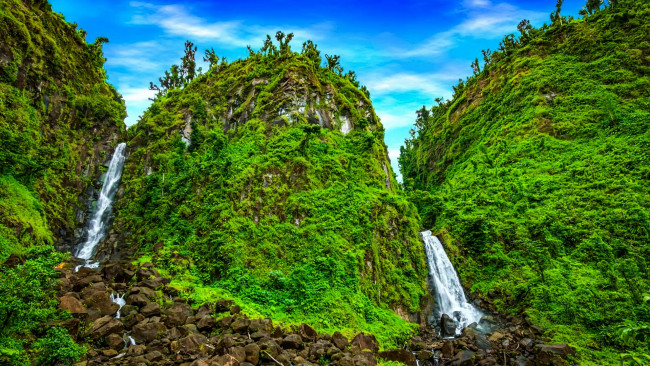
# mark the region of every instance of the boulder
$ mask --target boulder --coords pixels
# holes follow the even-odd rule
[[[159,322],[153,322],[151,323],[140,323],[135,325],[132,330],[131,335],[137,344],[146,344],[154,340],[159,338],[166,333],[167,329],[163,323]]]
[[[74,297],[66,295],[60,298],[60,303],[59,305],[60,309],[69,311],[72,315],[77,315],[88,314],[86,309],[81,302],[81,301]]]
[[[88,332],[89,338],[96,340],[105,337],[110,334],[115,333],[121,334],[124,330],[124,327],[121,321],[117,319],[110,316],[105,316],[98,319],[93,323]]]
[[[421,361],[430,361],[433,359],[434,355],[434,353],[428,350],[424,349],[417,353],[417,359]]]
[[[564,365],[564,360],[570,355],[575,354],[575,349],[565,344],[548,345],[546,344],[540,344],[535,346],[535,352],[537,353],[535,361],[535,365]]]
[[[454,353],[454,347],[452,342],[447,340],[445,341],[444,341],[442,346],[441,353],[442,353],[444,358],[450,359],[453,357]]]
[[[281,347],[285,349],[297,349],[301,346],[303,342],[302,337],[296,334],[291,334],[289,335],[288,335],[283,339],[281,343]]]
[[[150,301],[145,295],[141,294],[130,294],[126,299],[126,304],[129,305],[137,306],[137,307],[141,308],[147,305]]]
[[[454,337],[456,334],[456,323],[449,315],[445,314],[444,313],[441,317],[441,337]]]
[[[474,352],[469,351],[465,350],[461,350],[456,354],[451,363],[452,366],[474,366],[475,360],[475,356]]]
[[[254,332],[263,331],[268,332],[270,333],[273,329],[273,327],[272,320],[267,318],[265,319],[257,318],[259,319],[255,319],[251,320],[251,322],[249,326],[249,331]]]
[[[123,337],[118,334],[114,333],[109,335],[105,338],[106,345],[107,344],[110,349],[119,350],[123,348],[124,348],[125,344]]]
[[[164,323],[169,327],[186,324],[185,323],[188,317],[192,315],[192,310],[188,304],[180,303],[174,303],[173,307],[165,311]]]
[[[352,339],[351,344],[353,346],[358,346],[362,350],[367,349],[371,351],[376,353],[379,349],[379,345],[374,335],[370,334],[367,335],[362,332],[358,334]]]
[[[172,344],[177,343],[177,349],[172,350],[170,345],[170,350],[175,351],[173,352],[179,351],[183,351],[187,352],[192,353],[199,350],[201,346],[207,342],[207,338],[199,333],[191,334],[185,337],[178,341],[172,342]]]
[[[201,331],[209,331],[213,329],[216,325],[216,322],[212,316],[208,314],[206,314],[199,319],[196,324],[197,328]]]
[[[247,333],[249,325],[250,325],[250,321],[248,318],[244,317],[238,317],[232,322],[230,326],[234,332],[235,332],[243,334]]]
[[[318,333],[311,327],[308,325],[304,323],[300,325],[300,334],[304,341],[312,340],[316,339],[318,337]]]
[[[374,354],[369,352],[361,352],[357,354],[352,358],[352,359],[354,363],[354,366],[376,366],[377,362],[376,358]]]
[[[146,317],[148,317],[157,316],[161,314],[161,309],[158,303],[152,302],[149,303],[140,309],[140,313]]]
[[[385,351],[379,352],[379,357],[390,361],[394,361],[399,362],[408,366],[417,366],[417,361],[415,355],[409,351],[402,349],[393,349]]]
[[[246,356],[245,361],[253,365],[257,365],[259,363],[260,355],[260,347],[256,344],[252,343],[245,346],[244,348]]]
[[[332,341],[336,347],[343,351],[347,349],[349,342],[347,338],[339,332],[337,330],[332,336]]]
[[[119,305],[111,301],[110,294],[106,291],[95,291],[92,295],[88,296],[84,303],[87,307],[91,307],[99,310],[101,315],[114,315],[119,309]]]
[[[233,305],[233,300],[232,300],[221,299],[216,301],[215,306],[215,310],[217,313],[229,311]]]
[[[239,314],[241,311],[241,307],[238,305],[234,305],[230,310],[231,315]]]

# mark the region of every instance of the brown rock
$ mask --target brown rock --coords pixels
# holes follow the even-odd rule
[[[297,349],[301,347],[303,342],[302,337],[296,334],[291,334],[289,335],[288,335],[283,339],[281,343],[281,347],[285,349]]]
[[[112,349],[108,349],[106,350],[102,350],[101,352],[104,356],[109,357],[113,357],[117,355],[119,353],[116,350]]]
[[[179,303],[175,303],[172,307],[165,312],[164,323],[169,327],[186,324],[185,323],[188,317],[192,315],[192,310],[188,304]]]
[[[370,334],[367,335],[362,332],[358,334],[352,339],[351,343],[353,346],[357,346],[362,350],[367,349],[373,352],[377,352],[379,349],[379,345],[374,335]]]
[[[318,334],[313,328],[308,325],[304,323],[300,325],[300,334],[302,338],[306,341],[309,340],[313,340],[317,338]]]
[[[235,305],[230,309],[230,313],[233,315],[238,314],[241,312],[241,307],[239,305]]]
[[[179,350],[192,353],[192,352],[199,350],[201,346],[207,342],[207,338],[198,332],[197,334],[191,334],[184,338],[178,341],[180,347]]]
[[[452,366],[474,366],[475,359],[475,355],[473,352],[465,350],[460,350],[455,356],[451,363]]]
[[[408,366],[417,366],[417,361],[415,355],[409,351],[402,349],[394,349],[385,351],[379,353],[379,357],[385,359],[392,361],[400,362]]]
[[[250,325],[250,321],[248,318],[244,317],[239,317],[234,320],[230,326],[233,330],[235,332],[240,333],[242,334],[247,333],[249,325]]]
[[[105,339],[105,341],[109,348],[116,350],[121,349],[125,347],[125,343],[123,337],[120,335],[115,333],[108,335]]]
[[[352,359],[354,363],[354,366],[376,366],[377,362],[376,358],[374,354],[369,352],[361,352],[357,354],[352,358]]]
[[[259,362],[260,356],[260,347],[256,344],[252,343],[254,344],[249,344],[244,347],[245,352],[246,356],[245,361],[250,363],[256,366]]]
[[[570,355],[575,354],[575,349],[571,347],[566,344],[561,344],[551,345],[541,344],[534,347],[537,354],[535,361],[535,365],[565,365],[565,359]]]
[[[213,329],[216,325],[216,321],[214,319],[211,315],[207,314],[200,318],[196,324],[197,328],[202,331],[209,331]]]
[[[215,306],[215,310],[217,313],[229,311],[232,306],[234,302],[231,300],[221,299],[216,301]]]
[[[249,326],[249,331],[253,332],[264,331],[268,332],[270,333],[273,329],[272,320],[267,318],[265,319],[255,319],[251,320],[251,322]]]
[[[137,294],[143,295],[147,297],[150,301],[155,301],[157,298],[156,292],[150,288],[146,287],[133,287],[131,290],[130,294],[134,295]]]
[[[140,323],[134,326],[132,330],[131,335],[137,344],[146,344],[154,340],[159,338],[164,335],[167,329],[163,323],[159,322],[154,322],[152,323]]]
[[[115,333],[121,334],[125,330],[121,321],[110,316],[104,316],[104,317],[97,319],[92,325],[88,332],[88,334],[92,339],[96,340],[100,338],[105,337],[110,334]]]
[[[112,315],[116,314],[117,310],[119,309],[119,305],[111,301],[109,293],[105,291],[96,291],[85,300],[84,299],[84,304],[88,307],[96,308],[100,313],[102,315]]]
[[[141,294],[130,294],[126,299],[126,304],[129,305],[133,305],[138,307],[141,308],[147,305],[150,301],[145,295]]]
[[[347,349],[349,342],[347,338],[339,332],[337,330],[332,336],[332,341],[336,347],[343,351]]]
[[[146,305],[140,310],[140,313],[146,317],[150,317],[159,315],[161,314],[161,310],[159,305],[157,304],[159,303],[151,302]]]
[[[87,310],[79,300],[72,296],[65,295],[60,300],[60,306],[59,304],[60,309],[69,311],[71,314],[76,315],[87,314]]]
[[[445,340],[443,343],[441,351],[442,355],[443,353],[444,358],[450,359],[452,358],[454,354],[454,349],[453,344],[450,340]]]

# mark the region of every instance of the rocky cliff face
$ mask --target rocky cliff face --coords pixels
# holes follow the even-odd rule
[[[399,194],[383,140],[383,128],[366,94],[359,90],[357,82],[320,65],[320,57],[285,51],[274,53],[256,53],[244,60],[214,66],[182,90],[172,90],[157,99],[138,124],[128,131],[130,154],[123,178],[125,193],[118,205],[116,228],[129,234],[128,243],[146,253],[155,247],[161,266],[176,252],[190,255],[204,278],[255,304],[272,303],[279,312],[311,317],[324,314],[328,322],[350,326],[367,321],[354,307],[373,309],[381,304],[402,308],[402,314],[416,313],[425,294],[426,267],[421,243],[418,237],[417,212]]]
[[[123,122],[125,110],[121,96],[106,81],[101,48],[102,39],[90,45],[84,40],[85,32],[66,22],[61,15],[52,12],[50,5],[44,1],[1,0],[0,6],[0,137],[3,142],[0,151],[0,257],[22,250],[24,246],[47,243],[56,244],[67,250],[78,240],[82,232],[76,229],[84,224],[85,215],[102,171],[102,166],[125,128]]]

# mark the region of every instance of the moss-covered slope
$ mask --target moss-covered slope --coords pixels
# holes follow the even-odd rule
[[[85,211],[80,198],[98,171],[100,163],[107,157],[101,155],[124,129],[125,108],[120,95],[106,82],[100,41],[88,45],[84,39],[85,33],[63,20],[62,16],[54,13],[46,1],[1,0],[0,5],[0,142],[0,253],[0,260],[33,244],[56,243],[58,238],[70,237],[78,223],[75,217],[78,210]]]
[[[400,160],[404,180],[425,225],[444,235],[462,280],[476,292],[494,298],[499,309],[512,312],[525,310],[537,323],[554,332],[555,339],[591,349],[612,346],[623,348],[648,347],[630,334],[646,337],[650,315],[648,299],[650,280],[648,261],[650,257],[650,76],[650,3],[641,1],[618,1],[581,19],[556,18],[552,25],[539,29],[527,29],[523,23],[520,38],[507,37],[501,50],[490,55],[486,68],[456,87],[453,100],[420,111],[413,137],[407,141]],[[622,329],[632,330],[625,337]]]
[[[405,315],[418,312],[425,293],[426,266],[414,207],[399,194],[383,140],[384,130],[367,97],[353,80],[322,66],[316,50],[294,54],[285,44],[280,51],[251,53],[251,57],[228,64],[220,63],[183,89],[174,89],[156,100],[137,125],[128,130],[130,153],[123,177],[124,197],[119,201],[116,225],[130,235],[129,244],[158,255],[158,265],[173,272],[179,255],[190,255],[203,282],[223,289],[251,304],[261,313],[289,320],[307,320],[322,327],[364,328],[367,322],[398,321],[381,308],[389,306]]]

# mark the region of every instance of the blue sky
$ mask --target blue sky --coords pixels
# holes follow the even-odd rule
[[[396,172],[399,149],[413,124],[416,110],[425,105],[432,106],[436,97],[450,98],[453,84],[471,73],[470,63],[484,48],[496,49],[500,40],[508,33],[516,33],[516,25],[524,18],[539,26],[548,21],[550,12],[555,9],[555,0],[524,1],[520,0],[408,1],[344,1],[338,0],[293,2],[280,0],[217,1],[151,0],[132,1],[114,0],[51,0],[53,9],[88,32],[89,43],[99,36],[109,37],[110,42],[104,46],[109,80],[125,98],[128,112],[127,125],[133,125],[149,104],[149,82],[154,81],[182,57],[184,42],[188,38],[198,46],[200,55],[205,49],[214,48],[218,56],[226,56],[230,61],[247,56],[246,46],[260,47],[266,34],[274,35],[277,30],[294,33],[293,48],[299,50],[303,41],[310,39],[317,43],[322,54],[339,54],[345,70],[355,70],[360,82],[369,88],[374,106],[386,129],[386,143]],[[564,0],[563,15],[576,15],[586,0]]]

